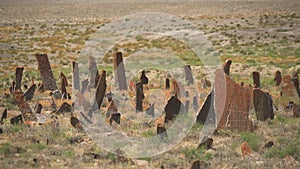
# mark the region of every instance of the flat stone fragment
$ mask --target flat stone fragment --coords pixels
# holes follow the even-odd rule
[[[36,84],[32,84],[24,93],[23,95],[25,100],[27,101],[32,100],[32,99],[34,95],[34,93],[36,89]]]
[[[62,94],[64,99],[66,99],[68,94],[67,91],[66,87],[68,86],[68,82],[66,76],[61,72],[60,78],[61,82],[61,92]]]
[[[16,84],[15,82],[15,89],[17,89],[21,90],[22,77],[24,68],[23,67],[20,67],[16,68],[16,72],[15,76],[16,75],[15,80]]]
[[[150,107],[146,109],[146,114],[151,116],[154,117],[155,109],[155,104],[154,102],[151,106],[150,104]]]
[[[34,114],[40,114],[43,107],[40,103],[37,103],[34,108]]]
[[[99,81],[98,82],[96,89],[96,102],[99,109],[100,109],[101,105],[103,101],[103,97],[104,98],[107,86],[106,81],[106,71],[104,70],[102,70],[102,73]]]
[[[118,124],[120,124],[121,114],[119,113],[115,113],[111,114],[109,121],[110,121],[110,125],[112,125],[113,120],[114,121]]]
[[[249,112],[253,106],[253,89],[248,86],[241,86],[233,81],[230,77],[221,70],[217,70],[215,75],[214,92],[214,101],[216,116],[217,129],[224,129],[237,130],[238,132],[245,131],[253,131],[253,126],[252,122],[249,118]]]
[[[191,69],[190,65],[184,65],[185,79],[187,81],[188,85],[193,84],[194,84],[194,79],[193,78]]]
[[[45,90],[57,90],[56,82],[53,74],[52,71],[49,60],[48,61],[48,56],[45,54],[37,54],[36,57],[38,63],[38,67],[40,74],[44,87]]]
[[[278,86],[280,85],[282,79],[281,72],[280,71],[276,71],[275,73],[274,82],[275,80],[275,85]]]
[[[80,122],[76,117],[72,116],[70,119],[70,122],[72,126],[76,129],[81,132],[85,131],[84,130]]]
[[[22,115],[17,115],[19,116],[16,116],[10,119],[10,122],[12,125],[23,124],[23,120]]]
[[[166,123],[173,120],[178,114],[185,111],[185,108],[181,101],[175,96],[171,96],[171,98],[169,99],[167,104],[165,108],[166,115],[165,118],[165,123]]]
[[[114,59],[114,63],[115,79],[116,85],[118,85],[119,90],[126,90],[128,89],[126,80],[125,71],[123,60],[123,57],[121,52],[117,52],[116,54],[115,52]]]
[[[69,112],[72,112],[73,109],[71,105],[65,102],[64,102],[57,111],[56,114],[61,114]]]
[[[259,72],[254,72],[252,73],[253,77],[254,88],[260,88],[260,77]]]
[[[1,126],[4,122],[4,121],[7,117],[7,109],[5,109],[2,114],[0,122]]]
[[[211,124],[215,124],[215,118],[214,105],[213,107],[214,103],[214,98],[213,89],[206,98],[202,107],[200,110],[200,111],[197,116],[197,120],[196,121],[202,124],[204,124],[206,121],[207,119],[207,123]]]
[[[208,138],[206,135],[202,140],[200,144],[198,145],[198,149],[201,148],[205,147],[206,150],[211,149],[212,149],[213,139],[212,138]]]
[[[258,89],[254,89],[253,92],[253,101],[254,107],[256,114],[257,120],[264,121],[269,118],[272,119],[274,118],[273,107],[273,102],[271,97],[268,93],[261,91],[263,90]]]
[[[74,61],[73,60],[72,65],[73,81],[73,87],[74,89],[79,91],[80,89],[79,70],[78,63]]]

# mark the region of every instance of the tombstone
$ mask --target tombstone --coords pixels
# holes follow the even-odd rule
[[[109,106],[107,111],[106,116],[108,119],[111,115],[111,114],[119,112],[118,111],[118,109],[115,104],[113,100],[112,100]]]
[[[214,98],[213,89],[206,98],[202,107],[200,110],[200,112],[198,113],[196,122],[198,122],[202,124],[204,124],[206,120],[210,124],[214,124],[215,122],[215,114],[213,104],[214,106]],[[207,119],[208,117],[208,121]]]
[[[298,105],[294,103],[293,104],[293,117],[299,118],[300,116],[300,104]]]
[[[142,82],[138,82],[137,84],[136,82],[136,112],[140,112],[143,111],[143,101],[144,97],[143,90],[143,86]]]
[[[117,52],[116,54],[115,52],[114,59],[114,64],[115,78],[116,86],[118,83],[119,90],[127,90],[127,85],[125,73],[125,69],[124,67],[122,54],[121,52]]]
[[[13,97],[15,90],[15,84],[16,86],[15,81],[13,81],[12,84],[9,89],[10,93],[10,95],[12,95]]]
[[[46,54],[37,54],[36,57],[38,63],[38,67],[42,81],[44,86],[44,90],[57,90],[56,82],[53,75],[48,57]]]
[[[145,74],[145,72],[143,69],[142,74],[140,78],[141,83],[142,81],[142,84],[148,84],[148,79]]]
[[[46,90],[44,90],[44,86],[43,83],[42,83],[38,85],[38,92],[42,93]]]
[[[294,83],[290,75],[287,75],[283,76],[280,86],[280,93],[282,98],[283,96],[284,100],[287,99],[290,101],[293,101],[295,103],[299,103],[299,98],[297,90],[295,87]]]
[[[110,121],[110,126],[111,126],[113,121],[114,121],[118,124],[120,124],[121,114],[119,113],[115,113],[111,114],[109,121]]]
[[[231,60],[226,60],[226,61],[223,67],[225,74],[227,74],[229,77],[230,71],[230,66],[232,62]]]
[[[253,102],[256,115],[257,119],[257,120],[264,121],[269,118],[272,119],[274,118],[273,107],[273,102],[271,97],[268,93],[261,91],[263,90],[258,89],[254,89],[253,92]]]
[[[189,112],[189,108],[190,102],[189,100],[186,100],[185,105],[185,112],[188,113]]]
[[[260,77],[259,72],[254,72],[252,73],[253,77],[254,88],[260,88]]]
[[[71,125],[76,129],[79,131],[84,131],[84,130],[80,122],[76,117],[72,116],[71,115],[70,121]]]
[[[108,102],[111,102],[112,100],[113,95],[111,91],[110,92],[106,94],[106,96],[108,100]]]
[[[234,130],[238,132],[247,131],[253,131],[253,126],[252,122],[249,117],[250,111],[253,106],[253,89],[248,86],[241,86],[237,83],[232,80],[227,74],[225,74],[223,70],[220,69],[215,72],[215,81],[213,89],[214,89],[213,95],[214,97],[214,109],[212,109],[216,115],[215,120],[216,118],[217,129],[227,129]]]
[[[34,108],[34,114],[40,114],[43,107],[40,103],[37,103]]]
[[[89,59],[89,83],[88,87],[89,89],[94,88],[95,88],[97,84],[96,80],[98,75],[98,69],[94,58],[90,56]]]
[[[88,79],[84,80],[81,82],[81,91],[79,91],[83,94],[84,94],[87,88],[89,83]]]
[[[60,75],[61,79],[61,80],[65,85],[67,88],[69,85],[69,84],[67,80],[67,78],[63,72],[62,71]]]
[[[192,74],[190,65],[184,65],[185,79],[186,80],[188,85],[195,83],[194,82],[194,80]]]
[[[279,86],[281,82],[282,78],[281,73],[280,71],[276,71],[274,79],[276,87],[277,86]]]
[[[164,111],[165,109],[166,114],[165,119],[165,123],[166,123],[173,120],[178,114],[185,111],[185,108],[181,101],[175,96],[171,96],[171,97],[168,101],[167,106],[166,104]]]
[[[155,108],[155,104],[154,102],[151,106],[150,104],[150,107],[146,109],[146,114],[151,116],[154,117],[155,110],[154,106]]]
[[[23,121],[21,113],[20,115],[14,117],[10,119],[10,122],[12,125],[23,124]]]
[[[71,105],[65,102],[64,102],[56,112],[56,114],[63,114],[67,112],[72,112],[73,109]]]
[[[1,126],[4,122],[4,121],[7,117],[7,109],[5,109],[2,114],[0,122]]]
[[[194,160],[191,165],[190,169],[203,169],[208,168],[208,165],[203,161],[198,160]]]
[[[199,105],[198,98],[199,97],[195,96],[193,98],[193,110],[198,110],[199,109]]]
[[[35,118],[31,115],[33,115],[31,109],[29,105],[25,100],[22,92],[18,90],[15,93],[15,98],[17,102],[19,108],[21,112],[24,119],[27,120],[32,120]]]
[[[180,88],[178,82],[174,79],[172,80],[173,88],[174,92],[176,96],[180,98],[181,94],[180,96]]]
[[[53,98],[51,98],[51,102],[50,105],[51,103],[50,107],[52,112],[56,112],[57,110],[57,106]]]
[[[64,99],[67,99],[67,95],[68,95],[66,87],[68,86],[68,84],[66,76],[61,72],[60,78],[61,82],[61,92]]]
[[[169,89],[170,87],[170,79],[168,78],[166,78],[166,89]]]
[[[73,88],[74,90],[78,90],[79,92],[80,88],[79,71],[78,63],[74,61],[73,60],[72,65],[73,81]]]
[[[17,69],[16,67],[16,71],[15,75],[16,75],[15,80],[16,84],[15,82],[15,89],[17,89],[21,90],[22,77],[24,68],[22,67],[18,67]]]
[[[36,87],[35,83],[34,85],[33,83],[24,93],[23,95],[25,100],[28,101],[33,99],[31,98],[33,98]]]
[[[213,139],[211,138],[209,138],[206,136],[205,135],[201,142],[198,146],[197,149],[205,147],[203,148],[207,149],[205,150],[212,149],[212,147]]]
[[[299,83],[299,79],[298,74],[299,73],[295,72],[293,74],[292,80],[298,94],[298,95],[300,99],[300,94]]]
[[[104,96],[106,91],[107,86],[106,81],[106,71],[104,70],[102,70],[102,73],[99,81],[98,82],[96,89],[96,102],[99,109],[100,109],[101,105],[103,101]]]

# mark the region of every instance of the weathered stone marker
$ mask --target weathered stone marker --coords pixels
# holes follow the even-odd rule
[[[182,96],[180,94],[180,88],[178,82],[174,79],[172,80],[173,88],[174,92],[177,97],[178,97]]]
[[[16,67],[16,71],[15,75],[16,75],[15,80],[16,84],[15,82],[15,91],[17,89],[21,90],[21,85],[23,72],[24,68],[22,67],[18,67],[17,69]]]
[[[254,72],[252,73],[253,77],[254,88],[260,88],[260,77],[259,72]]]
[[[112,100],[109,106],[107,111],[106,116],[108,119],[113,113],[117,113],[118,111],[118,109],[115,104],[113,100]]]
[[[79,92],[80,88],[79,75],[79,70],[78,63],[74,61],[73,60],[72,65],[73,81],[73,89],[78,90]]]
[[[126,90],[128,89],[127,86],[126,78],[125,73],[125,69],[124,67],[122,54],[121,52],[117,52],[116,54],[115,52],[114,59],[114,66],[115,76],[116,86],[118,83],[119,90]]]
[[[66,87],[68,86],[68,84],[66,76],[61,72],[60,78],[61,82],[61,91],[63,98],[65,98],[66,99],[68,95]]]
[[[273,102],[271,96],[267,93],[266,93],[259,89],[254,89],[253,92],[253,101],[254,107],[256,114],[257,120],[263,121],[267,119],[268,118],[272,119],[274,118],[273,107]]]
[[[142,81],[142,84],[148,84],[148,79],[145,74],[145,72],[143,69],[142,74],[140,78],[141,83]]]
[[[96,90],[96,102],[99,109],[100,109],[101,105],[103,101],[104,96],[106,91],[107,86],[106,81],[106,71],[104,70],[102,70],[102,73],[97,85]]]
[[[15,94],[15,98],[17,102],[19,108],[21,112],[24,119],[25,120],[33,120],[34,118],[32,112],[32,111],[29,105],[25,100],[22,92],[18,90],[16,90]]]
[[[98,70],[96,62],[94,58],[90,56],[89,59],[89,83],[88,87],[89,89],[94,88],[97,86],[97,82],[96,82],[98,74]]]
[[[121,114],[119,113],[115,113],[111,114],[109,121],[110,119],[110,124],[111,126],[113,121],[114,121],[118,124],[120,124],[121,116]]]
[[[207,119],[207,123],[212,124],[216,123],[215,122],[215,118],[214,105],[213,107],[214,103],[214,98],[213,89],[206,98],[202,107],[200,111],[197,116],[197,120],[196,121],[202,124],[204,124]]]
[[[300,94],[299,83],[299,79],[298,74],[299,73],[295,72],[293,74],[292,80],[298,94],[298,95],[300,99]]]
[[[280,86],[281,91],[280,92],[281,96],[284,98],[290,100],[288,101],[293,101],[295,103],[299,103],[299,98],[298,93],[293,81],[292,80],[291,76],[290,75],[287,75],[283,76]]]
[[[185,79],[187,81],[188,85],[195,83],[194,82],[194,80],[192,74],[190,65],[184,65]]]
[[[32,84],[24,93],[23,95],[25,100],[28,101],[28,100],[32,100],[32,98],[33,98],[36,87],[36,84]]]
[[[282,79],[281,72],[280,71],[276,71],[275,73],[274,82],[275,80],[275,85],[278,86],[280,85]]]
[[[300,116],[300,105],[298,105],[294,103],[293,104],[293,116],[297,118],[299,118]]]
[[[166,89],[169,89],[170,87],[170,79],[168,78],[166,78]]]
[[[46,54],[38,54],[37,53],[36,58],[38,62],[38,67],[40,74],[44,87],[45,90],[57,90],[56,82],[53,75],[48,57]]]
[[[225,74],[229,75],[230,73],[230,66],[232,62],[231,60],[226,60],[226,61],[223,67]]]
[[[138,82],[137,84],[136,82],[136,112],[140,112],[143,111],[143,101],[144,97],[143,90],[143,86],[142,82]]]
[[[154,102],[151,106],[150,104],[150,107],[146,109],[146,114],[151,116],[154,117],[155,110],[154,106],[155,108],[155,104]]]
[[[80,122],[76,117],[72,116],[70,119],[70,122],[73,127],[79,131],[82,131],[80,132],[84,131],[84,130]]]
[[[40,103],[37,103],[34,108],[34,114],[40,114],[43,107]]]
[[[165,117],[165,121],[166,123],[173,120],[178,114],[185,111],[185,108],[181,101],[175,96],[171,96],[171,98],[169,99],[167,104],[165,108],[166,115]]]
[[[72,106],[69,104],[65,102],[64,102],[57,111],[56,114],[62,114],[68,112],[72,112]]]
[[[10,119],[10,122],[12,125],[23,124],[23,121],[21,113],[20,115],[14,117]]]
[[[193,98],[193,110],[198,110],[199,108],[198,98],[199,97],[195,96]]]
[[[4,121],[7,117],[7,109],[5,109],[2,114],[0,122],[1,126],[4,122]]]

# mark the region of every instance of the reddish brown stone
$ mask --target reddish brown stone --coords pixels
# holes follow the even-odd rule
[[[254,89],[253,92],[253,102],[256,115],[257,119],[258,120],[263,121],[269,118],[272,119],[274,118],[273,107],[273,102],[271,97],[268,93],[261,91],[263,90],[258,89]]]
[[[300,99],[300,94],[299,83],[299,79],[298,74],[299,73],[295,72],[294,71],[292,80],[298,94],[298,95]]]
[[[114,56],[114,65],[115,77],[115,81],[117,85],[118,83],[119,90],[127,90],[128,87],[127,86],[126,78],[125,74],[125,70],[123,62],[123,57],[121,52],[117,52]]]
[[[78,63],[74,61],[73,60],[72,65],[73,80],[73,87],[74,89],[79,91],[80,89],[79,74],[79,70]]]
[[[37,54],[36,57],[38,63],[38,67],[42,81],[43,81],[44,89],[47,90],[57,90],[56,82],[51,69],[50,63],[46,54]]]
[[[138,82],[137,84],[136,82],[136,111],[139,112],[143,111],[143,98],[144,100],[143,86],[142,82]]]
[[[84,130],[80,122],[77,118],[72,116],[70,120],[71,125],[76,129],[79,131],[82,131],[80,132],[84,131]]]
[[[108,108],[106,115],[107,118],[111,116],[111,114],[119,112],[118,111],[118,109],[115,104],[113,100],[112,100]]]
[[[187,81],[188,85],[195,83],[194,82],[194,80],[192,74],[190,65],[184,65],[185,79]]]
[[[178,83],[175,79],[172,80],[173,88],[174,92],[177,97],[180,97],[181,96],[180,87]]]
[[[230,73],[230,66],[232,62],[231,60],[226,60],[225,64],[223,66],[224,71],[228,76]]]
[[[212,138],[208,138],[206,135],[202,140],[200,144],[198,145],[198,149],[201,148],[205,147],[203,148],[207,149],[205,150],[212,149],[213,139]]]
[[[208,168],[208,163],[207,165],[204,161],[196,160],[192,162],[190,169],[203,169]]]
[[[25,94],[23,94],[26,101],[31,100],[33,99],[31,98],[33,98],[36,87],[35,83],[34,85],[33,83],[24,93]]]
[[[15,98],[17,102],[19,108],[21,112],[24,119],[27,120],[32,120],[34,119],[31,109],[29,105],[25,100],[22,92],[17,90],[16,92],[15,90]]]
[[[277,86],[279,86],[281,82],[282,78],[281,73],[280,71],[276,71],[274,79],[276,87]]]
[[[103,101],[104,96],[106,91],[107,86],[106,81],[106,71],[104,70],[102,70],[102,73],[99,81],[98,82],[96,89],[96,102],[99,109],[100,109],[101,105]]]
[[[65,99],[66,99],[65,95],[66,97],[68,93],[67,94],[67,89],[66,88],[68,85],[67,79],[65,75],[61,72],[60,78],[61,82],[61,92]]]
[[[280,85],[281,91],[281,95],[284,99],[285,98],[289,99],[289,101],[293,101],[295,103],[299,103],[299,97],[297,91],[297,90],[294,85],[290,75],[287,75],[283,77]]]
[[[253,95],[252,88],[247,86],[245,87],[241,86],[233,81],[229,76],[224,73],[223,70],[216,70],[214,89],[215,89],[214,94],[215,108],[217,124],[218,124],[217,129],[228,129],[242,131],[248,131],[246,130],[252,131],[253,128],[251,119],[249,121],[249,112],[252,107],[252,101]]]
[[[15,89],[17,89],[21,90],[22,77],[24,68],[23,67],[20,67],[16,68],[16,72],[15,76],[16,75],[15,80],[16,84],[15,82]]]
[[[260,77],[259,72],[254,72],[252,73],[253,77],[254,88],[260,88]]]

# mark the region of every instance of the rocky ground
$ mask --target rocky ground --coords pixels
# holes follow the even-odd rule
[[[51,1],[37,1],[5,0],[0,2],[0,94],[0,113],[8,108],[8,120],[4,121],[2,125],[3,132],[0,136],[0,163],[3,168],[74,168],[189,168],[192,162],[197,159],[201,160],[207,168],[299,168],[300,154],[300,119],[293,117],[292,109],[285,109],[289,98],[285,99],[280,98],[279,91],[273,80],[275,71],[280,70],[283,75],[290,74],[295,71],[300,73],[300,2],[295,0],[232,1],[228,0],[212,1],[143,1],[103,1],[89,0],[84,2],[63,0]],[[5,95],[15,76],[15,67],[24,67],[23,84],[30,85],[33,78],[37,84],[42,80],[37,69],[36,53],[44,53],[48,55],[55,78],[59,80],[60,72],[64,72],[70,83],[72,78],[71,62],[79,58],[87,40],[93,37],[99,28],[118,17],[139,12],[164,12],[172,14],[191,22],[206,35],[219,55],[222,62],[229,58],[233,61],[230,77],[238,83],[252,84],[252,71],[260,71],[262,89],[269,92],[273,97],[276,108],[274,120],[269,120],[262,122],[255,120],[256,129],[252,132],[245,132],[239,133],[234,131],[220,130],[213,135],[213,149],[206,150],[197,148],[199,141],[199,136],[202,126],[196,123],[183,141],[174,148],[158,156],[139,159],[130,159],[112,154],[100,147],[84,133],[76,130],[70,123],[70,114],[58,115],[56,120],[58,125],[53,125],[53,121],[47,125],[36,126],[20,125],[11,125],[9,119],[21,112],[13,99]],[[42,114],[50,118],[52,114],[49,103],[51,98],[47,92],[42,94],[36,91],[34,100],[28,102],[32,108],[38,100],[42,102],[44,107]],[[148,129],[140,126],[122,129],[127,132],[147,137],[155,136],[155,127]],[[156,41],[149,40],[151,45],[155,46],[154,42],[166,48],[174,49],[174,53],[187,52],[186,48],[178,48],[170,40]],[[201,87],[206,74],[203,67],[191,64],[194,75]],[[137,43],[119,45],[118,48],[133,49],[147,45],[148,41],[136,39]],[[253,152],[250,157],[243,158],[240,147],[244,140],[248,142]],[[161,86],[161,74],[157,75],[153,72],[148,75],[151,82],[156,83],[152,87]],[[98,65],[98,69],[107,69],[109,80],[112,75],[112,67]],[[274,146],[270,148],[263,148],[268,141],[274,141]],[[206,96],[201,96],[200,104]],[[56,100],[58,105],[62,104],[60,100]],[[109,57],[107,62],[111,64]],[[253,111],[251,115],[255,119]]]

